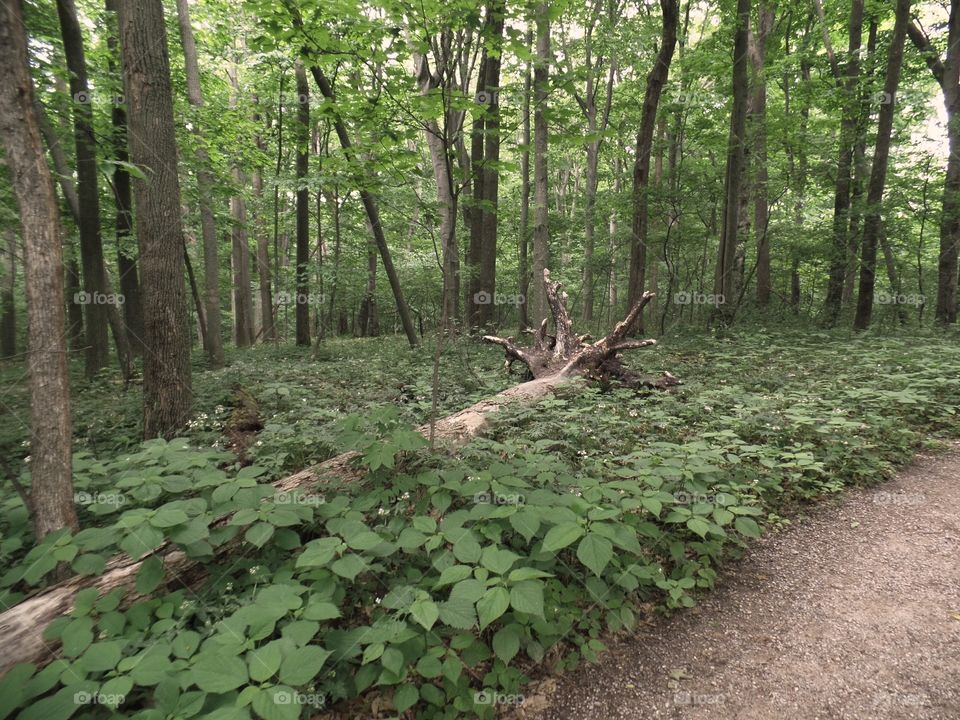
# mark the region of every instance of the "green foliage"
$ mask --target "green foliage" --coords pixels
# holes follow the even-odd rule
[[[9,605],[43,582],[58,562],[70,562],[76,572],[102,573],[105,560],[118,552],[137,557],[169,542],[208,566],[208,580],[195,590],[170,592],[170,578],[157,555],[148,555],[135,581],[138,597],[82,591],[71,613],[50,625],[46,641],[62,643],[62,657],[44,668],[18,666],[2,680],[5,707],[19,717],[110,717],[114,707],[125,717],[300,718],[340,702],[366,704],[374,695],[415,717],[494,717],[479,691],[516,695],[547,656],[566,668],[597,658],[606,636],[635,626],[638,608],[652,603],[663,611],[692,606],[715,582],[720,562],[801,504],[852,483],[882,480],[928,433],[959,431],[960,357],[956,349],[920,339],[836,341],[827,336],[773,335],[666,343],[651,357],[686,378],[678,392],[649,394],[589,387],[567,389],[533,406],[512,405],[502,409],[488,436],[461,447],[456,456],[427,453],[405,410],[383,405],[333,423],[336,450],[355,450],[369,475],[363,486],[282,495],[270,485],[276,474],[258,465],[239,468],[222,452],[199,449],[188,440],[147,442],[135,452],[103,461],[81,453],[77,460],[78,488],[97,499],[83,508],[84,531],[55,533],[27,552],[29,536],[8,545],[9,568],[2,580]],[[288,403],[289,380],[263,386],[258,401]],[[3,518],[5,533],[24,527],[16,502],[7,501]],[[216,558],[217,547],[239,540],[242,551],[226,560]]]

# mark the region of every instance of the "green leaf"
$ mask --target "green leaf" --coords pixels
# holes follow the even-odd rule
[[[453,597],[449,600],[438,605],[439,613],[439,618],[444,624],[457,629],[469,629],[474,627],[477,623],[477,618],[475,606],[475,601],[464,597]]]
[[[183,510],[167,506],[163,506],[156,511],[148,520],[151,525],[157,528],[167,528],[187,522],[189,518]]]
[[[723,526],[728,524],[734,520],[734,514],[723,508],[716,508],[713,512],[713,517],[717,525]]]
[[[324,567],[335,557],[338,550],[341,546],[343,542],[338,538],[330,537],[310,541],[305,547],[303,551],[298,557],[296,563],[296,568],[305,567]]]
[[[405,661],[403,654],[397,647],[387,647],[383,652],[381,656],[381,665],[395,675],[400,676],[402,672]]]
[[[510,596],[506,589],[502,587],[493,587],[486,591],[483,597],[478,600],[476,606],[481,630],[485,628],[502,615],[508,609],[510,602]]]
[[[152,555],[144,560],[137,575],[136,582],[136,590],[141,594],[146,595],[152,592],[159,586],[163,579],[164,575],[163,561],[156,555]]]
[[[473,569],[469,566],[465,565],[454,565],[444,569],[434,587],[439,588],[448,585],[457,583],[471,575]]]
[[[98,554],[82,554],[73,560],[71,567],[76,574],[90,576],[102,574],[106,564],[106,558]]]
[[[120,660],[122,653],[120,643],[113,641],[107,641],[91,644],[78,661],[81,667],[90,672],[102,672],[113,670]]]
[[[112,678],[103,684],[99,690],[100,702],[107,707],[114,709],[122,703],[129,694],[133,687],[134,683],[132,679],[128,676],[121,676]]]
[[[341,612],[337,606],[329,602],[311,602],[305,609],[302,616],[306,620],[311,620],[322,621],[341,617]]]
[[[338,575],[352,581],[359,573],[368,569],[366,564],[361,557],[355,554],[349,553],[341,558],[333,562],[329,568]]]
[[[442,664],[440,660],[434,656],[426,655],[418,660],[416,667],[418,673],[423,677],[428,679],[432,679],[440,676],[442,672]]]
[[[255,681],[260,682],[266,681],[277,672],[282,661],[281,645],[279,641],[273,641],[248,652],[246,657],[250,678]]]
[[[710,529],[709,523],[699,517],[692,517],[686,521],[686,525],[688,529],[703,538],[704,538]]]
[[[253,698],[251,705],[255,713],[264,720],[297,720],[301,714],[301,706],[296,700],[296,694],[292,689],[277,686],[270,688],[259,688]]]
[[[246,541],[258,548],[263,547],[270,539],[273,536],[275,529],[272,524],[264,522],[258,522],[248,528],[244,536]]]
[[[423,627],[428,631],[432,628],[439,616],[439,610],[436,604],[432,600],[422,598],[414,601],[410,608],[410,615]]]
[[[68,657],[77,657],[93,642],[93,621],[88,617],[82,617],[71,621],[67,624],[61,636],[62,647],[64,655]]]
[[[394,708],[397,713],[401,714],[416,704],[419,699],[419,691],[415,685],[407,684],[398,687],[395,691],[393,699]]]
[[[736,518],[735,527],[738,532],[746,536],[754,538],[758,538],[762,535],[759,526],[752,518],[742,516]]]
[[[501,549],[494,545],[490,545],[484,549],[481,560],[481,564],[492,572],[501,575],[505,574],[521,557],[517,554],[505,549]]]
[[[516,584],[511,587],[509,595],[511,607],[516,611],[529,614],[544,619],[543,582],[538,580],[528,580]]]
[[[194,657],[190,677],[201,690],[212,693],[223,693],[234,689],[244,684],[248,681],[247,667],[240,658],[222,652],[205,650]]]
[[[599,577],[609,563],[613,556],[612,543],[605,538],[595,533],[588,533],[580,543],[577,549],[577,556],[580,561]]]
[[[492,640],[492,645],[494,652],[498,658],[508,665],[519,650],[521,637],[523,632],[522,626],[517,623],[512,623],[500,629],[494,636]]]
[[[543,550],[547,552],[556,552],[570,545],[584,534],[584,528],[575,522],[567,522],[555,526],[548,531],[543,542]]]
[[[299,648],[287,654],[281,665],[279,675],[281,682],[295,687],[308,684],[312,679],[318,675],[325,661],[332,653],[319,646],[309,645],[305,647]]]

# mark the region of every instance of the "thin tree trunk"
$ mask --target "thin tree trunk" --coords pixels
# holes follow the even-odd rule
[[[649,219],[648,202],[650,159],[656,125],[656,117],[661,94],[666,83],[677,40],[677,31],[679,19],[679,0],[660,0],[662,15],[662,26],[659,53],[647,78],[639,132],[637,136],[633,174],[632,199],[631,251],[627,299],[627,306],[631,307],[638,302],[644,291],[647,259],[647,240]],[[644,320],[642,312],[637,319],[636,331],[643,332]]]
[[[145,345],[143,386],[145,438],[171,437],[189,420],[192,401],[189,322],[184,281],[183,247],[173,105],[163,6],[160,0],[120,0],[120,36],[123,60],[125,96],[129,110],[128,121],[131,159],[148,177],[133,180],[144,308]]]
[[[76,148],[77,183],[81,256],[83,279],[84,328],[86,345],[85,366],[87,376],[92,377],[108,363],[108,330],[107,303],[97,301],[109,294],[104,284],[105,278],[99,212],[98,172],[91,100],[87,76],[83,38],[74,0],[57,0],[57,9],[67,63],[70,73],[70,90],[73,100],[74,135]]]
[[[729,324],[736,294],[737,273],[736,260],[738,244],[740,191],[743,183],[747,108],[748,104],[748,44],[750,13],[750,0],[738,0],[733,55],[733,96],[727,154],[723,219],[714,286],[714,292],[718,302],[716,314],[725,323]]]
[[[775,20],[776,7],[766,0],[761,0],[758,7],[758,22],[752,59],[754,79],[753,107],[754,147],[753,159],[756,167],[754,212],[754,230],[757,247],[757,303],[761,308],[769,305],[772,289],[768,227],[768,211],[767,125],[766,110],[767,97],[766,66],[767,50]]]
[[[0,132],[5,146],[8,175],[18,202],[23,237],[28,324],[28,379],[31,413],[31,489],[28,506],[37,540],[60,528],[77,528],[71,472],[71,428],[64,304],[58,301],[63,295],[63,267],[59,211],[52,179],[45,159],[35,113],[33,89],[28,63],[28,53],[20,0],[10,0],[0,5],[0,66],[5,69],[5,80],[0,85]]]
[[[865,215],[859,287],[854,329],[865,330],[870,324],[874,299],[875,272],[877,243],[881,230],[881,205],[884,191],[896,104],[896,95],[899,84],[907,26],[909,22],[910,0],[897,0],[895,23],[889,51],[884,88],[885,97],[889,100],[881,105],[878,122],[877,136]]]
[[[960,0],[951,0],[948,28],[948,41],[945,59],[941,63],[939,56],[919,27],[911,23],[908,29],[912,42],[923,52],[928,66],[942,88],[947,116],[947,132],[949,144],[949,153],[944,185],[940,226],[940,243],[938,265],[938,285],[935,318],[940,324],[952,324],[957,322],[958,261],[960,254]]]
[[[298,60],[295,65],[295,74],[298,99],[297,128],[296,176],[297,180],[296,203],[296,299],[295,308],[296,330],[296,344],[302,346],[310,346],[309,307],[309,269],[310,247],[309,211],[310,195],[307,183],[309,156],[310,111],[309,102],[309,88],[303,62]]]
[[[210,366],[215,369],[223,367],[225,361],[222,338],[220,296],[220,267],[215,218],[212,207],[212,193],[214,182],[210,167],[210,160],[197,119],[198,113],[194,113],[191,129],[197,138],[198,146],[196,155],[197,167],[197,182],[203,243],[205,315],[206,319],[206,343],[205,348]],[[200,84],[197,54],[189,13],[189,0],[177,0],[176,4],[181,39],[184,55],[188,102],[195,108],[203,107],[203,98]]]
[[[547,102],[549,94],[549,74],[551,55],[549,5],[541,2],[536,11],[536,62],[534,66],[534,194],[533,269],[534,284],[533,302],[528,307],[531,319],[536,326],[548,316],[548,302],[544,285],[540,280],[550,263],[549,208],[548,183],[548,127],[546,118]]]
[[[520,330],[529,327],[528,307],[529,277],[529,254],[528,250],[530,197],[530,152],[531,130],[530,114],[531,88],[531,62],[528,58],[525,66],[522,125],[520,234],[519,244],[518,287],[520,297],[519,320]],[[530,51],[533,41],[532,30],[527,30],[525,47]]]

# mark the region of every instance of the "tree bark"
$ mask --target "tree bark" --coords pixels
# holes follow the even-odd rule
[[[83,38],[74,0],[57,0],[57,10],[70,77],[69,81],[73,113],[76,154],[80,246],[84,296],[72,300],[83,304],[86,349],[85,366],[87,376],[91,377],[108,364],[108,329],[107,304],[97,300],[108,295],[105,280],[99,212],[98,171],[91,99],[87,77]]]
[[[644,100],[641,112],[641,124],[636,140],[632,194],[631,254],[627,295],[628,306],[634,305],[644,292],[647,258],[647,240],[649,220],[648,197],[651,153],[656,123],[656,116],[662,91],[666,83],[677,40],[677,32],[679,17],[679,0],[660,0],[662,15],[662,26],[659,53],[647,78]],[[637,332],[643,332],[642,312],[637,319]]]
[[[752,104],[754,135],[753,139],[754,147],[753,158],[756,170],[755,180],[754,225],[757,248],[756,272],[757,278],[756,299],[759,307],[768,307],[772,291],[769,236],[767,231],[769,206],[768,199],[767,135],[766,105],[767,101],[766,64],[767,50],[775,20],[776,7],[766,0],[761,0],[758,6],[758,20],[754,48],[751,58],[753,67],[754,89]]]
[[[172,95],[163,8],[161,0],[120,0],[120,34],[123,62],[125,97],[127,102],[130,152],[131,159],[147,177],[133,179],[144,308],[145,343],[143,388],[144,402],[144,438],[171,437],[189,419],[192,400],[190,352],[191,348],[184,281],[183,246]]]
[[[885,103],[881,104],[872,172],[868,192],[863,234],[860,279],[854,328],[858,330],[866,330],[870,324],[874,299],[874,292],[877,244],[881,229],[881,203],[883,198],[892,134],[897,92],[899,84],[907,26],[910,20],[910,0],[897,0],[895,23],[889,51],[884,86]]]
[[[738,241],[740,190],[743,182],[747,107],[748,103],[748,45],[750,14],[750,0],[738,0],[733,55],[733,95],[730,130],[728,141],[723,219],[714,286],[714,293],[718,299],[716,314],[724,324],[731,322],[737,283],[736,260]]]
[[[530,113],[531,87],[531,62],[528,58],[525,69],[522,117],[521,180],[520,232],[519,243],[518,288],[520,297],[519,324],[521,330],[529,326],[528,309],[529,275],[529,221],[530,199],[530,152],[531,130]],[[532,44],[532,31],[528,30],[526,36],[526,46],[529,54]]]
[[[938,53],[918,26],[912,23],[906,28],[912,42],[924,55],[928,66],[943,91],[946,112],[949,153],[944,185],[940,226],[940,249],[938,263],[938,285],[935,318],[939,324],[952,324],[957,322],[958,259],[960,255],[960,0],[951,0],[948,28],[948,42],[945,59],[941,62]]]
[[[37,121],[20,0],[11,0],[0,7],[0,64],[6,71],[5,81],[0,84],[0,130],[5,148],[8,173],[19,207],[24,249],[28,329],[28,379],[31,413],[31,489],[28,506],[37,540],[58,529],[76,527],[71,470],[71,427],[64,306],[59,300],[63,295],[63,267],[59,211],[52,180],[44,155]]]
[[[2,290],[0,290],[0,312],[2,316],[0,320],[0,357],[11,358],[16,355],[16,308],[15,299],[16,277],[16,235],[11,227],[4,230],[3,245],[0,249],[2,256]]]
[[[534,68],[534,209],[533,248],[532,268],[534,280],[533,304],[528,304],[529,316],[535,325],[547,317],[548,306],[545,287],[540,281],[550,261],[548,174],[548,128],[546,116],[549,91],[549,72],[551,56],[549,5],[541,2],[536,11],[536,60]]]
[[[187,95],[189,104],[196,109],[191,129],[197,140],[197,183],[203,243],[205,316],[206,320],[206,351],[211,369],[222,368],[225,363],[222,336],[220,298],[219,257],[216,224],[212,206],[212,193],[214,182],[210,167],[210,160],[199,123],[199,109],[203,107],[203,97],[200,83],[198,59],[189,12],[189,0],[177,0],[176,4],[181,41],[184,53],[185,71],[187,82]]]
[[[302,346],[310,346],[309,307],[309,270],[310,248],[309,207],[310,199],[307,178],[309,158],[310,109],[309,102],[309,88],[303,62],[298,60],[295,65],[295,74],[298,99],[297,128],[296,176],[297,180],[296,203],[296,301],[295,308],[296,330],[296,344]]]

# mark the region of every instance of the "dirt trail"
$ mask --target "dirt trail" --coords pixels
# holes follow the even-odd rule
[[[757,542],[742,563],[725,569],[721,585],[694,610],[640,627],[634,636],[613,646],[597,666],[585,666],[560,678],[546,710],[531,716],[546,720],[682,719],[687,720],[960,720],[960,446],[947,455],[923,455],[895,479],[872,489],[851,491],[814,509],[810,516]]]

